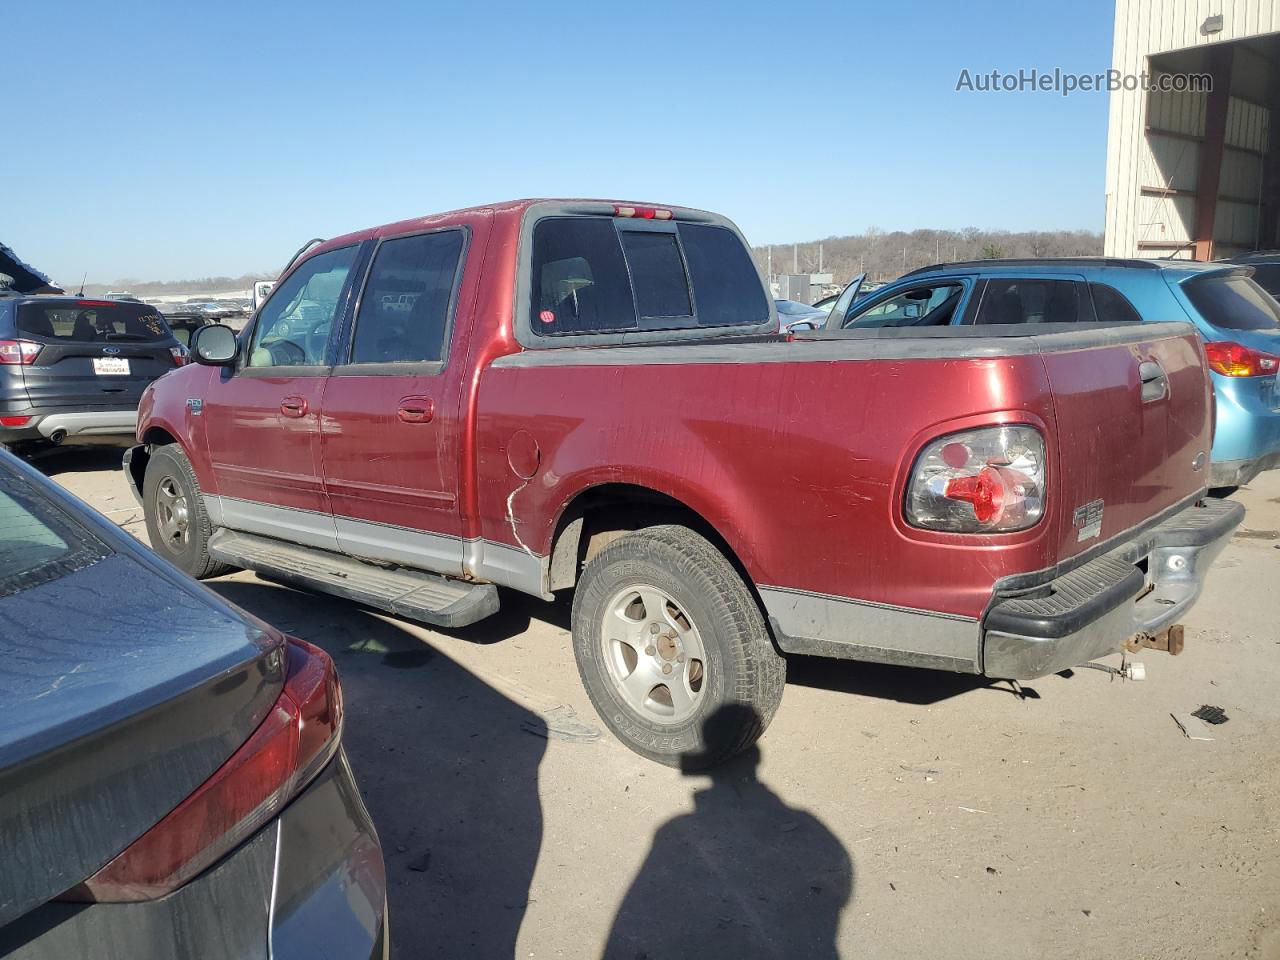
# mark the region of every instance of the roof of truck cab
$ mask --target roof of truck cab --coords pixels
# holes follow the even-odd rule
[[[328,240],[318,245],[298,260],[309,258],[317,253],[373,238],[452,224],[485,215],[522,215],[531,206],[544,203],[571,204],[603,204],[619,206],[652,207],[668,210],[707,213],[701,210],[680,205],[653,202],[600,198],[525,198],[462,208],[430,214],[351,232]]]

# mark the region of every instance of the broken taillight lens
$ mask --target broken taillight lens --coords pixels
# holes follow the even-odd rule
[[[930,443],[917,458],[907,492],[904,516],[911,525],[925,529],[965,533],[1009,532],[1032,527],[1044,513],[1045,453],[1043,437],[1035,427],[1021,425],[984,428],[953,434]]]
[[[197,790],[94,875],[58,899],[97,902],[128,902],[154,899],[173,892],[233,850],[270,820],[327,765],[339,748],[343,704],[335,667],[326,652],[292,637],[287,644],[287,677],[284,689],[268,715],[248,740]]]

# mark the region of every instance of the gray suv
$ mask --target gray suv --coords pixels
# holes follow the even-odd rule
[[[139,399],[146,386],[168,371],[187,362],[187,352],[155,308],[139,303],[71,297],[0,295],[0,445],[13,448],[52,443],[100,443],[126,445],[132,442]]]

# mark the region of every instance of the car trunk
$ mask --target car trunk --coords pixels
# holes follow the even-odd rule
[[[151,308],[138,304],[103,301],[75,301],[58,300],[29,302],[19,305],[17,317],[18,337],[42,345],[33,363],[23,368],[23,380],[29,401],[36,407],[135,407],[147,385],[174,367],[172,348],[178,345],[161,317]]]
[[[1134,340],[1132,328],[1113,330],[1113,343],[1076,349],[1047,346],[1042,358],[1053,391],[1057,440],[1056,475],[1050,482],[1051,511],[1061,531],[1057,561],[1064,561],[1122,534],[1185,501],[1208,485],[1212,428],[1211,392],[1198,335],[1187,325],[1148,324],[1140,331],[1148,337]],[[1090,331],[1086,336],[1095,342],[1107,333]]]
[[[0,881],[0,925],[83,882],[187,797],[240,747],[267,714],[283,686],[280,636],[247,620],[185,578],[142,559],[115,552],[67,515],[49,511],[22,478],[0,467],[0,521],[11,535],[1,539],[0,588],[0,650],[7,665],[0,679],[0,834],[6,838]]]

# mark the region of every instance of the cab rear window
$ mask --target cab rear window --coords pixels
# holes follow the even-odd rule
[[[532,264],[531,327],[535,335],[548,336],[760,324],[768,320],[768,305],[756,269],[739,237],[727,228],[706,224],[670,223],[656,229],[606,218],[567,217],[543,219],[534,228]]]
[[[1206,321],[1217,328],[1231,330],[1272,330],[1280,328],[1280,306],[1266,291],[1250,278],[1241,276],[1195,278],[1184,285],[1187,296]]]
[[[160,341],[170,338],[171,334],[164,320],[154,308],[141,304],[105,301],[60,301],[51,303],[31,302],[19,304],[17,311],[17,326],[20,336],[45,342]]]

